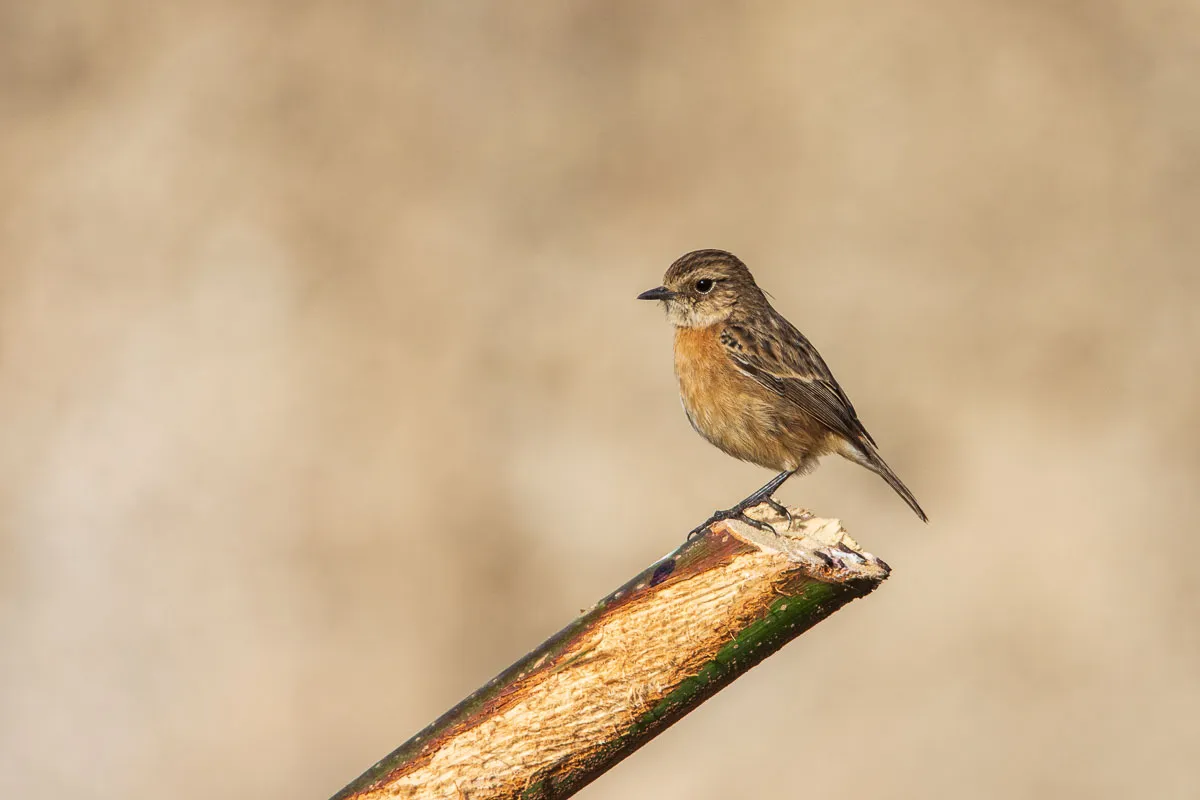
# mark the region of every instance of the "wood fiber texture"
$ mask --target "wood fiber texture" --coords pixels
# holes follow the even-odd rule
[[[885,563],[858,550],[836,521],[810,518],[796,509],[794,529],[776,536],[737,522],[724,522],[657,562],[385,758],[339,794],[336,798],[561,798],[574,793],[755,664],[853,598],[870,592],[889,572]],[[788,521],[772,520],[780,529]]]

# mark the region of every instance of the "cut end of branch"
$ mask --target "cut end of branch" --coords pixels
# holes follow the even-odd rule
[[[764,503],[747,511],[748,515],[772,526],[776,533],[770,533],[736,519],[726,520],[715,524],[708,535],[731,535],[765,552],[780,553],[797,562],[814,578],[833,583],[858,580],[883,581],[891,572],[887,563],[862,548],[846,531],[838,519],[816,517],[809,510],[789,506],[790,520]]]

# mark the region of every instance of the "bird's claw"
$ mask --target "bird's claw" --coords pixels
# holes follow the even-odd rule
[[[769,497],[764,500],[776,513],[787,519],[787,530],[791,530],[794,524],[794,517],[788,508],[772,498]]]
[[[740,520],[762,530],[773,534],[776,533],[774,526],[769,523],[754,518],[749,516],[743,512],[736,515]]]

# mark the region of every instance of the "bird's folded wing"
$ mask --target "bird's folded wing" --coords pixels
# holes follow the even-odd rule
[[[727,353],[737,367],[760,384],[790,402],[830,430],[843,436],[851,442],[864,439],[874,445],[874,441],[858,418],[850,401],[815,348],[798,330],[788,324],[781,330],[772,331],[778,338],[773,342],[760,340],[744,328],[727,328],[721,338]]]

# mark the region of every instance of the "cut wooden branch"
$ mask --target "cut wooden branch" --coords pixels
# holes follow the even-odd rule
[[[851,600],[871,592],[890,572],[886,564],[858,547],[836,520],[820,519],[794,508],[792,525],[763,505],[750,512],[783,533],[772,534],[739,521],[720,522],[652,565],[390,754],[335,796],[335,800],[375,798],[563,798],[572,795],[780,647]]]

